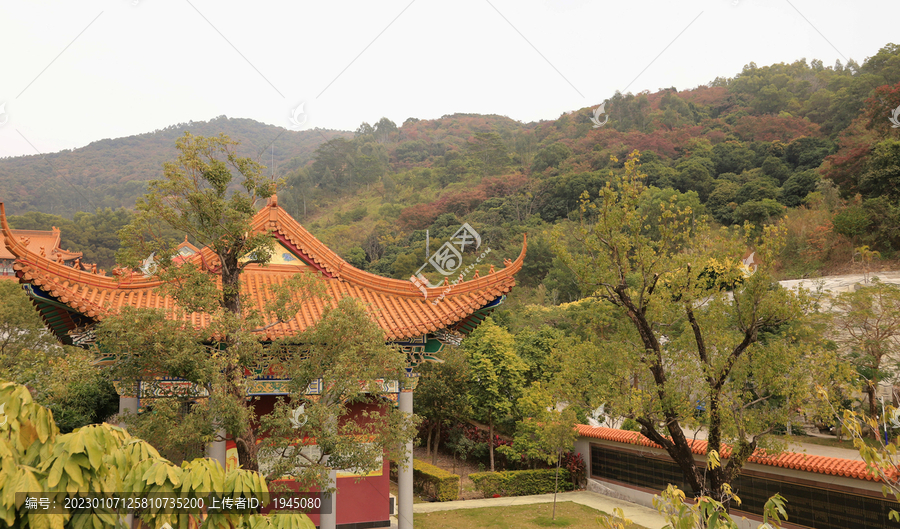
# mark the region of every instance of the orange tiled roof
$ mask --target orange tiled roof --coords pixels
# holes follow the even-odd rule
[[[779,454],[767,455],[764,450],[757,450],[747,461],[753,463],[837,476],[875,481],[880,481],[880,478],[869,472],[864,461],[861,461],[791,452],[784,452]],[[628,444],[657,448],[663,448],[637,432],[578,424],[575,428],[581,436]],[[706,455],[708,444],[706,440],[689,440],[693,454]],[[730,455],[730,447],[726,446],[722,453],[723,457]],[[898,473],[894,470],[893,474],[897,477]]]
[[[20,242],[24,239],[28,240],[27,249],[39,255],[43,247],[46,256],[54,258],[58,253],[62,255],[64,260],[68,260],[82,257],[82,252],[69,252],[58,247],[61,239],[59,229],[55,227],[51,231],[37,230],[21,230],[15,229],[9,230],[13,239]],[[13,259],[16,257],[7,247],[5,243],[5,233],[0,233],[0,253],[0,259]]]
[[[433,303],[445,288],[428,288],[427,300],[411,281],[384,278],[355,268],[318,240],[277,205],[276,199],[271,201],[252,218],[252,229],[261,232],[272,232],[278,241],[311,265],[306,270],[317,269],[322,272],[332,304],[345,297],[355,297],[369,304],[372,315],[384,331],[387,340],[402,340],[453,326],[510,291],[515,284],[514,276],[522,267],[526,250],[525,244],[518,258],[499,271],[456,284],[440,303]],[[155,291],[163,282],[134,273],[121,280],[63,266],[26,248],[14,238],[7,238],[6,246],[16,258],[14,266],[21,283],[30,283],[79,313],[98,321],[122,307],[161,308],[175,315],[176,304],[171,296],[162,296]],[[242,274],[242,293],[249,296],[256,308],[262,309],[273,294],[267,287],[280,284],[301,270],[295,265],[274,264],[264,267],[250,264]],[[261,339],[273,339],[294,335],[318,321],[326,305],[316,300],[304,306],[293,319],[260,332]],[[206,247],[186,260],[204,265],[215,261],[213,252]],[[198,328],[208,326],[210,319],[209,314],[193,313],[181,318]],[[0,219],[4,233],[9,231],[2,203],[0,203]]]

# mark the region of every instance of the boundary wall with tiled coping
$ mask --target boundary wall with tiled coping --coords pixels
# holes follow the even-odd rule
[[[825,529],[844,529],[851,527],[880,529],[890,527],[887,514],[891,508],[900,510],[900,505],[885,498],[881,491],[882,483],[865,470],[865,462],[853,460],[788,452],[772,456],[759,452],[751,457],[735,485],[747,511],[738,514],[758,519],[756,515],[767,498],[777,491],[788,499],[788,512],[792,522],[789,527]],[[574,449],[584,457],[589,479],[588,489],[651,507],[653,495],[670,483],[686,488],[678,468],[665,451],[636,432],[578,425],[579,437]],[[693,440],[691,446],[698,462],[705,461],[707,441]]]

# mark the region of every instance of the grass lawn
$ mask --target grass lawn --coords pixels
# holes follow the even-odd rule
[[[490,527],[495,528],[536,528],[551,527],[588,528],[596,529],[598,525],[598,518],[603,512],[569,501],[556,503],[556,521],[551,520],[553,504],[547,503],[454,510],[415,514],[414,520],[416,529],[427,529],[448,528],[457,529]],[[630,525],[630,529],[647,529],[637,525]]]

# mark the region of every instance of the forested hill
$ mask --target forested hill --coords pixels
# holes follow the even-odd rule
[[[221,116],[207,121],[182,123],[149,133],[121,138],[96,141],[82,148],[46,154],[46,160],[37,155],[0,159],[0,195],[10,211],[20,213],[32,211],[56,214],[71,218],[76,211],[93,211],[99,207],[115,208],[134,205],[134,199],[144,193],[146,182],[161,176],[162,163],[176,157],[175,140],[186,132],[208,136],[224,133],[241,142],[239,154],[257,159],[266,165],[277,167],[280,173],[294,169],[309,159],[319,144],[335,137],[352,137],[352,133],[327,130],[292,131],[246,119],[238,119]]]
[[[547,228],[576,214],[583,192],[594,197],[634,149],[641,152],[641,168],[651,189],[646,198],[649,209],[662,200],[675,200],[724,226],[750,222],[757,226],[784,220],[789,232],[784,267],[786,275],[816,274],[852,265],[856,248],[867,246],[895,259],[900,248],[900,153],[900,129],[891,127],[892,110],[900,105],[900,46],[889,44],[861,63],[826,65],[815,59],[761,66],[751,63],[733,77],[719,77],[707,85],[681,91],[674,87],[653,93],[615,94],[596,117],[599,105],[567,113],[554,120],[517,126],[498,117],[457,114],[434,120],[409,119],[399,126],[383,120],[374,126],[362,123],[353,139],[335,139],[320,146],[312,163],[288,175],[289,187],[279,192],[280,203],[356,266],[396,278],[407,277],[425,262],[425,229],[435,238],[448,237],[461,222],[468,221],[499,256],[515,257],[523,232],[529,232],[529,264],[520,278],[525,285],[542,286],[561,301],[578,296],[554,259],[542,234]]]
[[[673,200],[726,226],[749,222],[758,225],[783,221],[789,230],[783,265],[787,276],[836,272],[853,263],[863,245],[892,260],[900,257],[900,130],[891,125],[900,104],[900,46],[890,43],[864,61],[828,66],[817,60],[759,66],[751,62],[732,77],[720,77],[701,87],[615,95],[605,105],[573,110],[554,120],[525,124],[497,115],[453,114],[429,120],[410,118],[399,125],[385,118],[372,125],[363,122],[355,132],[287,132],[276,142],[275,161],[287,182],[279,190],[279,204],[354,265],[385,276],[407,277],[425,262],[425,229],[434,241],[448,237],[463,221],[472,224],[491,247],[496,266],[518,254],[522,233],[529,232],[529,258],[519,280],[526,286],[541,287],[557,301],[579,296],[541,233],[576,214],[583,192],[593,197],[636,149],[650,189],[645,198],[650,212],[662,200]],[[90,186],[92,201],[74,224],[90,226],[121,222],[110,212],[94,214],[94,207],[132,204],[144,180],[159,176],[161,161],[175,159],[174,140],[186,128],[205,136],[223,132],[245,142],[245,152],[253,156],[283,130],[245,120],[221,119],[118,140],[106,140],[75,151],[54,155],[53,166],[77,185]],[[79,200],[67,182],[52,178],[47,166],[37,157],[0,160],[0,194],[22,210],[56,211]],[[62,219],[36,214],[15,220],[22,227],[36,228]]]

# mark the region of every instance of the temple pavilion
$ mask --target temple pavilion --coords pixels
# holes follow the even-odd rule
[[[0,241],[4,241],[0,246],[0,279],[16,280],[16,274],[13,266],[16,256],[8,250],[4,240],[8,236],[16,240],[29,251],[63,264],[67,266],[90,270],[90,267],[84,268],[80,260],[84,254],[80,252],[71,252],[60,247],[61,241],[61,232],[55,225],[50,231],[40,230],[23,230],[15,229],[9,230],[9,235],[0,234]]]
[[[473,274],[470,280],[434,286],[381,277],[353,267],[317,239],[285,211],[274,196],[252,219],[252,231],[273,234],[276,253],[268,266],[250,265],[242,273],[241,290],[261,310],[272,294],[267,286],[277,285],[298,273],[318,271],[332,299],[308,304],[289,321],[274,325],[258,333],[261,342],[294,335],[319,321],[326,304],[352,295],[369,305],[371,315],[384,332],[385,342],[396,344],[408,359],[407,380],[384,380],[384,387],[402,411],[412,412],[417,365],[426,361],[437,361],[444,345],[454,344],[477,327],[515,286],[515,275],[522,267],[526,249],[525,244],[516,260],[506,260],[504,268],[481,275]],[[12,256],[12,270],[29,295],[48,328],[62,344],[87,347],[93,342],[93,326],[124,306],[168,309],[175,317],[174,300],[157,292],[162,282],[150,273],[116,269],[112,278],[97,270],[70,266],[45,251],[35,251],[10,229],[0,202],[0,221],[6,249]],[[311,516],[321,527],[389,527],[389,466],[384,460],[382,471],[362,477],[336,471],[336,519]],[[248,396],[260,396],[255,405],[258,414],[271,410],[277,397],[289,393],[277,366],[262,357],[250,374]],[[120,396],[120,410],[138,411],[148,400],[170,394],[172,388],[188,382],[158,377]],[[399,514],[400,528],[412,527],[412,447],[409,443],[409,469],[400,472]],[[210,249],[193,247],[186,240],[179,248],[180,259],[209,268],[216,258]],[[228,464],[229,441],[208,448],[208,455]],[[199,329],[209,324],[209,314],[193,313],[183,317]],[[315,393],[316,388],[311,386],[307,393]]]

